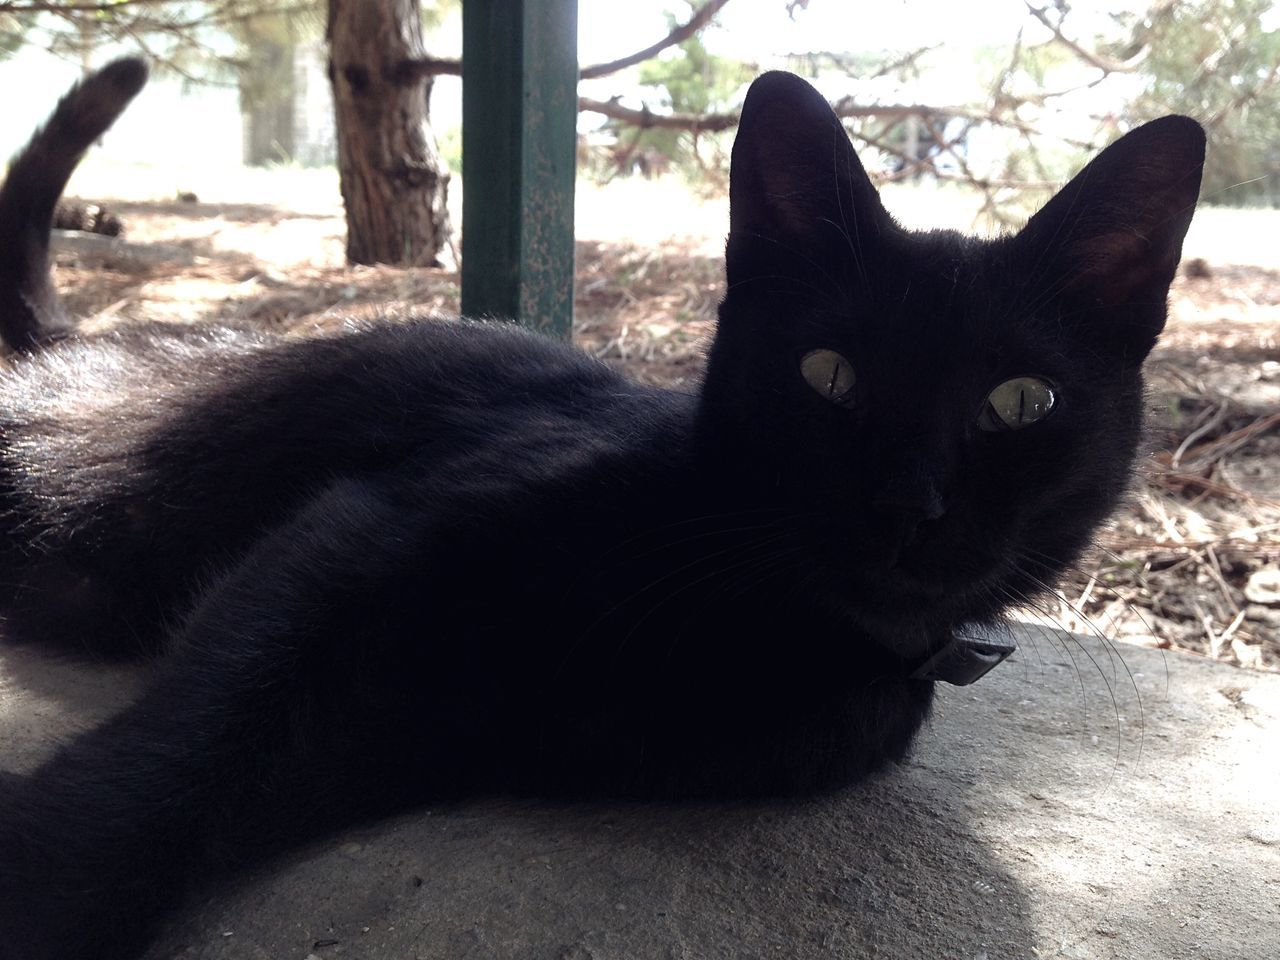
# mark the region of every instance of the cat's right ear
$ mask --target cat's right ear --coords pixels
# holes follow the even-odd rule
[[[1168,291],[1181,255],[1182,243],[1196,206],[1205,156],[1205,135],[1198,122],[1183,116],[1169,116],[1141,125],[1107,147],[1035,214],[1015,240],[1049,289],[1075,306],[1075,314],[1091,325],[1129,361],[1140,362],[1154,343],[1164,323]]]
[[[746,95],[731,159],[728,269],[730,286],[765,267],[772,273],[793,257],[809,263],[827,261],[832,254],[859,259],[867,256],[884,231],[896,228],[853,149],[843,125],[823,96],[803,79],[784,72],[767,72],[754,81]]]

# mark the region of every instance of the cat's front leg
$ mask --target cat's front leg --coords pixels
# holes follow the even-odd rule
[[[415,568],[413,519],[365,484],[343,483],[318,497],[293,520],[269,535],[209,591],[180,633],[172,663],[134,706],[66,746],[36,773],[0,794],[0,954],[11,960],[122,960],[142,952],[164,913],[179,901],[190,882],[258,860],[289,843],[418,796],[447,745],[465,741],[465,732],[451,738],[448,716],[435,716],[421,680],[405,667],[385,600],[403,570]],[[420,729],[425,722],[438,736],[405,751],[406,723]]]

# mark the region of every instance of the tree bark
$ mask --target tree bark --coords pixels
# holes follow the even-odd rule
[[[446,203],[449,174],[441,159],[428,125],[428,80],[411,66],[425,57],[418,0],[328,0],[329,73],[335,107],[339,173],[347,220],[347,259],[353,263],[390,263],[410,265],[451,265],[451,232]]]

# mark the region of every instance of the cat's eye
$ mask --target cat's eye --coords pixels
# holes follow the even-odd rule
[[[800,366],[801,373],[807,383],[817,392],[830,401],[842,406],[851,406],[855,399],[856,376],[852,365],[844,356],[830,349],[815,349],[805,354],[801,359]]]
[[[1048,382],[1037,377],[1024,376],[1012,378],[998,385],[989,395],[978,422],[980,428],[989,431],[1004,431],[1021,429],[1043,420],[1053,409],[1057,401],[1053,386]]]

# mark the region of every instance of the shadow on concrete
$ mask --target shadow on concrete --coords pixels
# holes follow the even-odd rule
[[[351,832],[259,875],[246,885],[201,904],[177,924],[151,957],[249,958],[357,956],[371,958],[568,958],[783,957],[918,958],[1015,956],[1018,945],[1032,942],[1025,892],[948,804],[937,802],[916,772],[906,769],[870,785],[816,802],[745,806],[575,806],[492,802],[421,814],[374,829]]]
[[[941,689],[935,716],[911,760],[870,785],[803,802],[738,805],[585,805],[492,801],[431,809],[329,838],[242,877],[229,889],[199,891],[149,955],[154,960],[276,960],[280,958],[615,960],[788,957],[908,960],[1133,960],[1249,960],[1280,955],[1280,813],[1280,766],[1274,762],[1280,719],[1280,678],[1159,651],[1111,648],[1100,640],[1022,629],[1020,654],[976,685]],[[138,676],[44,661],[27,651],[0,648],[0,768],[23,770],[68,732],[110,712],[137,687]]]

